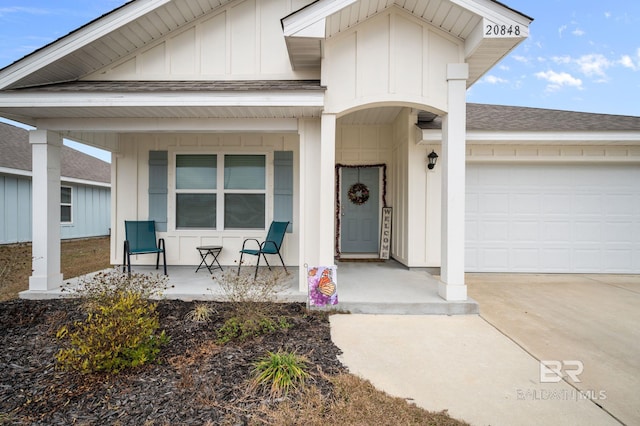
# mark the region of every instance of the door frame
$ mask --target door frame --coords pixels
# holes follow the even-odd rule
[[[386,175],[387,166],[384,162],[377,164],[360,164],[356,165],[336,164],[335,168],[336,184],[335,190],[336,194],[335,221],[336,219],[335,238],[335,255],[337,259],[340,259],[341,253],[341,245],[340,241],[341,231],[341,178],[342,174],[341,172],[343,168],[379,168],[381,172],[380,174],[381,182],[381,189],[379,192],[380,203],[379,222],[380,220],[382,208],[388,207],[386,202],[387,180],[387,173]]]

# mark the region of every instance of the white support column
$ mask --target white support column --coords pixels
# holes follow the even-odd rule
[[[443,141],[442,139],[443,158],[439,164],[442,168],[442,223],[441,252],[441,281],[439,287],[439,295],[447,301],[466,300],[467,296],[464,273],[465,235],[465,188],[466,144],[466,81],[468,77],[468,64],[448,64],[447,69],[448,93],[448,114],[443,117],[442,126]]]
[[[62,283],[62,275],[60,269],[60,199],[61,155],[62,139],[59,134],[45,130],[31,130],[29,134],[29,139],[32,146],[32,198],[32,274],[29,280],[29,291],[43,291],[58,288]]]
[[[319,194],[321,199],[319,206],[320,213],[319,230],[319,251],[320,249],[319,265],[329,266],[334,264],[335,221],[336,192],[335,185],[336,180],[335,173],[336,118],[335,114],[323,114],[321,121],[320,173],[320,190]]]
[[[307,292],[307,279],[304,265],[317,266],[334,265],[335,211],[335,141],[336,119],[335,115],[323,115],[321,120],[313,119],[299,120],[300,149],[300,215],[299,270],[299,291]]]

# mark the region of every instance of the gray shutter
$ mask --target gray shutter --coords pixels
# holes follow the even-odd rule
[[[293,222],[293,151],[274,151],[274,221],[286,221]],[[291,232],[291,223],[287,230],[287,232]]]
[[[157,231],[163,232],[167,232],[167,208],[168,186],[168,151],[149,151],[149,220],[155,220]]]

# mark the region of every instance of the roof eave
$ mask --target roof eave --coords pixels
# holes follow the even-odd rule
[[[0,90],[20,87],[20,80],[75,51],[85,45],[94,41],[154,10],[173,0],[136,0],[129,2],[49,44],[37,50],[6,67],[0,70]]]

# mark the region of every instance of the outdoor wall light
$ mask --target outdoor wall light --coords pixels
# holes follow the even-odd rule
[[[435,167],[438,157],[438,156],[432,149],[432,152],[427,156],[428,162],[428,169],[431,170]]]

